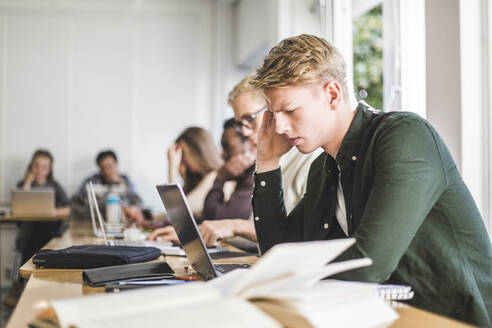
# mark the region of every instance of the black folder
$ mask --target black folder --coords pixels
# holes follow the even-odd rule
[[[169,278],[173,277],[174,272],[166,262],[151,262],[149,263],[145,263],[122,265],[86,270],[83,273],[83,279],[85,283],[93,287],[102,286],[108,283],[129,280],[135,279],[164,278]]]

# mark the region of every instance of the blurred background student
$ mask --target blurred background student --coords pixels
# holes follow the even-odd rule
[[[198,127],[191,127],[186,129],[182,132],[168,151],[169,171],[169,183],[178,183],[182,179],[184,193],[185,193],[193,213],[197,217],[201,218],[205,199],[214,182],[217,172],[223,163],[220,153],[220,151],[209,132],[202,128]]]
[[[82,182],[78,193],[74,196],[72,201],[73,209],[73,216],[80,218],[89,218],[89,208],[86,189],[86,185],[91,181],[94,185],[95,191],[101,213],[105,213],[106,199],[109,193],[116,193],[124,203],[128,206],[142,207],[142,201],[135,189],[134,185],[128,176],[119,172],[118,167],[118,161],[116,153],[111,150],[105,150],[98,153],[96,161],[99,171],[87,178]]]
[[[248,219],[252,213],[251,197],[253,188],[253,176],[256,149],[247,137],[238,132],[236,126],[234,119],[230,119],[224,122],[224,129],[221,140],[223,165],[218,171],[212,187],[206,196],[202,218],[204,220],[214,220],[231,218]]]
[[[209,191],[212,187],[218,171],[221,167],[223,163],[219,149],[214,142],[212,136],[204,129],[200,127],[189,127],[182,132],[168,150],[168,183],[180,183],[188,200],[192,212],[196,218],[201,218],[205,199]],[[153,221],[146,221],[142,212],[139,208],[131,207],[125,207],[124,210],[127,217],[135,222],[140,227],[153,229],[157,227],[168,226],[156,230],[165,234],[169,232],[174,237],[169,240],[178,241],[172,227],[167,219],[165,214],[153,214]]]
[[[43,187],[52,187],[55,191],[55,205],[57,217],[66,217],[70,215],[69,201],[65,192],[58,182],[54,179],[53,168],[53,157],[48,150],[36,150],[34,153],[28,166],[23,180],[19,181],[17,185],[18,188],[33,189]],[[61,220],[57,220],[52,222],[21,222],[19,233],[17,238],[16,245],[22,256],[23,264],[38,251],[43,246],[54,237],[61,235],[63,225]]]
[[[203,177],[200,183],[201,187],[193,189],[199,197],[192,198],[187,191],[185,178],[184,190],[190,203],[196,221],[200,223],[203,219],[210,220],[227,218],[246,219],[251,216],[252,208],[250,201],[253,185],[253,177],[255,154],[255,149],[247,138],[238,133],[233,118],[224,122],[224,130],[221,140],[222,148],[222,159],[219,163],[215,157],[216,163],[221,165]],[[190,168],[188,163],[200,163],[200,158],[196,157],[198,152],[194,152],[194,159],[189,156],[195,147],[190,147],[191,142],[184,143],[176,148],[176,142],[169,151],[170,181],[176,181],[172,176],[172,166],[176,166],[178,162],[175,158],[181,158],[178,171],[182,177]],[[153,231],[148,239],[155,240],[180,242],[171,224]],[[181,136],[194,139],[199,136],[196,130],[192,132],[188,128]],[[211,138],[205,144],[211,148],[216,148]],[[201,129],[200,134],[206,131]],[[181,149],[182,155],[178,154]],[[213,154],[218,155],[218,151]],[[198,207],[201,211],[197,212]]]
[[[40,149],[35,151],[29,163],[24,178],[16,184],[18,188],[29,189],[44,188],[49,187],[54,189],[55,193],[55,199],[56,217],[66,217],[70,215],[70,210],[69,201],[65,192],[58,182],[54,179],[53,166],[54,159],[49,151]],[[65,228],[62,220],[57,220],[53,221],[36,222],[32,221],[23,221],[19,223],[19,229],[16,241],[16,247],[22,258],[22,263],[26,262],[41,248],[54,237],[60,236]],[[4,303],[11,306],[15,305],[20,295],[23,285],[22,280],[19,276],[19,281],[15,283],[4,300]]]

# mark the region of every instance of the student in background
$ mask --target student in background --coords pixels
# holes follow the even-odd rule
[[[66,217],[70,215],[69,201],[63,189],[54,178],[53,169],[53,157],[48,150],[36,150],[33,155],[27,169],[23,180],[17,183],[17,187],[25,189],[33,189],[43,187],[52,187],[55,191],[55,205],[57,217]],[[60,236],[63,224],[61,220],[50,222],[21,222],[19,231],[16,242],[16,245],[22,256],[23,263],[27,262],[39,249],[55,236]]]
[[[182,182],[183,188],[191,208],[193,214],[199,219],[202,215],[203,207],[205,200],[207,194],[212,187],[218,171],[223,163],[218,147],[215,144],[211,135],[205,129],[198,127],[189,127],[183,131],[169,149],[167,154],[168,160],[169,179],[168,183],[175,183]],[[145,220],[142,211],[137,208],[124,208],[125,214],[139,226],[148,229],[158,227],[151,236],[162,236],[163,239],[177,241],[177,237],[172,226],[169,225],[170,221],[166,219],[165,214],[154,214],[151,220]]]
[[[212,187],[206,196],[202,218],[204,220],[214,220],[231,218],[248,219],[252,213],[251,196],[253,188],[253,178],[255,154],[256,150],[248,138],[245,137],[237,131],[234,119],[229,119],[224,124],[224,129],[221,140],[222,150],[222,157],[224,161],[224,165],[219,169]]]
[[[367,257],[372,259],[373,265],[332,276],[336,279],[410,285],[415,290],[415,297],[409,303],[417,307],[481,326],[492,326],[492,252],[491,243],[479,211],[444,142],[429,122],[414,114],[406,112],[377,112],[361,101],[356,107],[349,102],[353,92],[347,88],[346,63],[339,51],[323,38],[305,34],[283,40],[270,51],[251,83],[263,92],[268,104],[259,132],[253,203],[256,229],[260,247],[263,252],[280,243],[354,237],[357,243],[338,257],[339,261]],[[280,157],[294,147],[306,154],[321,146],[325,151],[311,164],[306,194],[290,214],[283,207],[281,186],[282,182]]]
[[[212,186],[218,171],[223,163],[221,158],[219,149],[215,144],[211,135],[205,129],[198,127],[190,127],[183,131],[172,146],[168,149],[169,173],[169,183],[177,183],[183,180],[183,188],[193,213],[196,217],[201,217],[203,209],[205,198]]]
[[[25,189],[32,189],[44,187],[52,187],[55,191],[55,205],[57,217],[66,217],[70,215],[69,201],[63,189],[58,182],[54,179],[53,168],[53,157],[49,151],[40,149],[35,151],[29,163],[23,180],[18,182],[17,187]],[[34,254],[54,237],[60,236],[65,226],[60,219],[55,221],[46,221],[42,222],[24,221],[18,223],[19,229],[16,239],[16,246],[22,257],[22,263],[27,262]],[[15,306],[23,288],[22,278],[19,277],[19,281],[14,284],[5,298],[3,303],[9,306]]]
[[[83,181],[80,187],[78,194],[73,197],[73,208],[74,216],[84,218],[89,217],[88,199],[87,201],[86,185],[91,181],[96,187],[96,194],[102,213],[104,213],[105,205],[105,195],[112,191],[116,192],[128,206],[133,206],[138,208],[142,208],[142,200],[136,192],[134,185],[127,175],[120,173],[118,169],[118,161],[116,153],[112,149],[99,152],[96,158],[96,163],[100,171],[94,174]],[[97,186],[101,186],[101,192]]]
[[[263,113],[267,108],[265,100],[260,92],[254,89],[250,83],[252,75],[246,77],[237,84],[229,94],[228,102],[233,107],[236,127],[256,148],[258,139],[257,134],[262,121]],[[282,157],[281,161],[282,171],[284,203],[288,212],[292,210],[305,193],[307,181],[307,176],[311,162],[321,153],[322,149],[317,149],[313,153],[305,155],[300,153],[297,149],[293,149]],[[201,234],[207,245],[211,246],[216,244],[218,239],[236,236],[241,236],[256,241],[256,235],[253,220],[227,220],[210,220],[204,221],[200,227]]]

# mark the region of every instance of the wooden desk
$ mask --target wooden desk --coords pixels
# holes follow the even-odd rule
[[[82,221],[71,222],[71,226],[61,237],[52,239],[52,240],[42,248],[55,249],[60,249],[76,245],[99,244],[103,244],[103,239],[94,237],[92,227],[89,222]],[[68,272],[81,272],[81,270],[71,269],[64,269],[42,268],[37,267],[32,263],[32,258],[19,268],[19,272],[22,277],[27,280],[35,272],[40,272],[46,274],[51,274],[55,276],[58,274],[62,274]],[[155,261],[166,261],[177,274],[190,274],[194,272],[185,257],[177,256],[161,256]],[[256,261],[258,257],[252,256],[244,257],[230,258],[214,260],[214,263],[252,263]],[[238,251],[240,250],[229,245],[226,247],[232,251]],[[185,267],[189,267],[189,271],[185,271]]]
[[[44,269],[36,268],[30,261],[21,267],[21,276],[29,278],[27,285],[8,323],[7,328],[25,327],[34,319],[37,312],[35,308],[38,303],[50,300],[77,297],[91,294],[105,292],[103,287],[94,288],[83,284],[82,277],[82,270]],[[393,302],[392,305],[400,317],[389,327],[398,328],[421,327],[472,327],[463,323],[400,303]],[[73,245],[96,241],[95,237],[90,237],[74,234],[75,230],[69,230],[64,236],[52,240],[46,247],[62,248]],[[170,256],[166,257],[161,256],[158,260],[166,260],[173,269],[179,274],[189,273],[185,269],[189,264],[186,258]],[[217,260],[217,262],[235,262],[240,263],[251,262],[252,257],[237,258]]]
[[[31,216],[22,217],[7,215],[9,216],[0,216],[0,223],[3,222],[19,222],[23,221],[36,222],[41,222],[58,221],[62,220],[65,221],[69,219],[69,217],[29,217]]]
[[[51,216],[47,217],[43,216],[34,217],[30,216],[22,216],[20,217],[11,215],[11,210],[9,205],[0,205],[0,211],[3,215],[0,215],[0,223],[3,222],[18,222],[22,221],[41,222],[52,221],[67,220],[70,218],[68,217],[59,217]]]

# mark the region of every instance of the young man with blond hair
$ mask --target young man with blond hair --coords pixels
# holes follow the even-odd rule
[[[492,249],[481,216],[443,141],[429,123],[415,114],[404,112],[376,112],[363,102],[354,107],[350,106],[345,64],[340,52],[324,39],[310,35],[299,35],[282,41],[270,51],[251,83],[262,92],[268,104],[258,136],[255,184],[253,203],[256,230],[260,248],[264,252],[277,243],[352,237],[356,238],[356,244],[340,256],[339,260],[369,257],[374,261],[372,266],[340,274],[335,277],[341,279],[412,285],[416,296],[408,303],[421,308],[481,326],[492,326]],[[306,154],[321,146],[325,151],[311,164],[305,196],[289,214],[284,208],[280,157],[293,147]]]
[[[252,87],[251,83],[252,75],[242,79],[233,89],[229,94],[228,101],[234,111],[234,116],[238,132],[247,137],[253,145],[257,146],[257,138],[258,130],[261,124],[262,115],[266,108],[266,103],[262,93]],[[293,209],[305,193],[307,182],[307,176],[310,164],[323,151],[319,148],[310,154],[301,154],[297,149],[293,149],[283,155],[281,161],[282,171],[284,200],[287,212]],[[200,229],[203,238],[207,245],[215,245],[219,239],[235,236],[241,236],[256,241],[256,234],[252,220],[239,220],[235,218],[220,220],[206,220],[201,224]],[[240,169],[246,170],[248,166],[247,162],[241,164],[238,160],[237,165]]]

